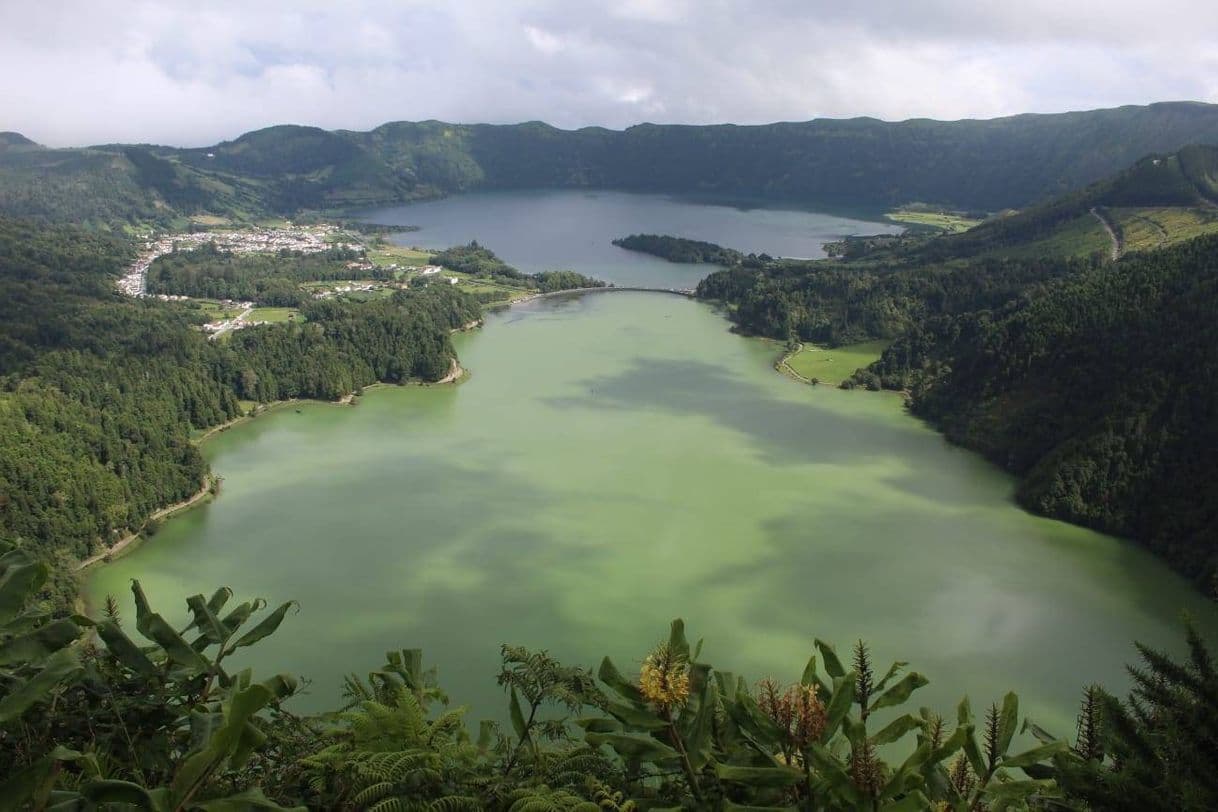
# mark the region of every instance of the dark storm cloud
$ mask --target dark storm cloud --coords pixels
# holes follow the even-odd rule
[[[0,1],[0,129],[15,129],[53,145],[122,140],[200,145],[273,123],[292,122],[361,129],[389,120],[435,118],[500,122],[541,119],[566,127],[596,124],[619,127],[642,121],[687,122],[801,120],[819,116],[871,115],[887,119],[985,117],[1028,111],[1053,111],[1182,98],[1218,101],[1218,3],[1173,0],[1148,6],[1105,2],[871,2],[624,0],[610,3],[535,2],[238,2],[182,3],[127,0],[81,3]]]

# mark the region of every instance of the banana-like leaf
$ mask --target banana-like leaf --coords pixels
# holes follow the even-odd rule
[[[1032,721],[1025,718],[1020,731],[1029,733],[1040,742],[1043,744],[1047,744],[1059,741],[1059,737],[1053,735],[1045,729]]]
[[[845,676],[846,671],[836,653],[835,648],[831,645],[819,639],[814,639],[814,645],[820,653],[827,672],[830,678],[835,680]]]
[[[646,731],[660,730],[666,727],[668,723],[649,710],[639,708],[609,699],[605,706],[605,711],[623,724],[627,728]]]
[[[889,682],[908,666],[908,663],[904,661],[897,661],[892,663],[885,676],[874,686],[873,693],[879,693],[883,691]]]
[[[32,705],[45,699],[56,686],[78,675],[83,669],[73,648],[63,648],[53,654],[44,661],[42,669],[27,680],[17,685],[0,700],[0,723],[9,721],[17,717]]]
[[[241,793],[224,798],[211,800],[197,804],[198,808],[207,812],[248,812],[252,810],[267,810],[271,812],[294,812],[298,810],[305,811],[307,807],[283,807],[266,798],[259,788],[252,788]]]
[[[522,742],[528,738],[528,730],[514,685],[510,690],[510,717],[513,728],[518,738]]]
[[[28,633],[14,637],[0,645],[0,665],[12,665],[25,662],[30,663],[40,661],[68,645],[80,636],[81,628],[70,619],[63,619],[46,624]]]
[[[677,618],[672,621],[670,631],[669,646],[670,650],[674,655],[682,657],[689,661],[690,647],[686,638],[683,619]]]
[[[828,743],[841,725],[854,701],[856,676],[853,671],[843,677],[834,679],[833,692],[826,709],[826,723],[821,739],[821,743]]]
[[[708,679],[703,686],[697,709],[685,739],[687,752],[693,769],[699,770],[710,760],[717,692],[713,681]]]
[[[871,737],[872,745],[884,745],[898,740],[913,730],[920,729],[923,723],[921,719],[910,714],[905,714],[895,719]]]
[[[1017,728],[1018,714],[1018,698],[1015,693],[1011,692],[1005,695],[999,716],[997,750],[999,756],[1005,755]]]
[[[825,785],[842,801],[852,806],[848,808],[857,808],[860,804],[861,798],[849,773],[842,762],[831,753],[829,749],[820,744],[812,744],[807,753],[810,763],[821,777]]]
[[[969,699],[966,695],[960,702],[957,709],[957,722],[958,726],[962,727],[966,725],[972,724],[974,720]]]
[[[804,781],[804,774],[800,771],[786,766],[764,767],[755,767],[728,765],[716,763],[714,766],[716,774],[721,781],[762,788],[777,788],[791,786]]]
[[[1019,754],[1002,758],[1000,763],[1002,767],[1017,768],[1027,767],[1050,759],[1054,756],[1065,752],[1070,748],[1065,741],[1058,741],[1036,747]]]
[[[243,602],[228,613],[222,620],[226,627],[233,633],[244,624],[254,612],[259,611],[265,606],[265,601],[260,598],[252,601]]]
[[[54,789],[58,764],[70,761],[79,765],[85,777],[96,776],[99,771],[95,755],[90,753],[82,753],[59,745],[37,761],[0,780],[0,812],[8,812],[18,810],[46,808],[48,801],[56,801]]]
[[[904,677],[881,694],[871,705],[869,710],[873,712],[883,708],[899,705],[905,702],[915,690],[928,684],[929,680],[920,673],[912,672]]]
[[[583,729],[587,732],[598,733],[603,733],[620,732],[624,729],[622,723],[615,719],[611,719],[602,717],[584,717],[573,720],[575,724]]]
[[[210,661],[193,648],[158,614],[153,612],[138,580],[132,580],[132,591],[135,599],[137,614],[136,626],[141,635],[159,645],[170,659],[194,673],[198,674],[212,670]]]
[[[589,733],[584,737],[592,748],[607,744],[625,759],[643,762],[659,763],[672,762],[679,759],[679,753],[671,747],[649,736],[625,733]]]
[[[890,802],[880,807],[880,812],[921,812],[925,810],[933,808],[931,802],[923,792],[919,791],[915,791],[899,800]]]
[[[949,737],[936,749],[931,753],[930,762],[936,764],[940,763],[964,746],[967,739],[973,737],[973,725],[967,725],[963,727],[957,727]]]
[[[288,601],[280,606],[273,612],[261,621],[257,626],[237,640],[232,647],[233,650],[254,644],[274,633],[282,622],[288,610],[294,606],[300,606],[296,601]]]
[[[768,749],[774,749],[786,740],[787,734],[763,712],[745,686],[740,684],[734,702],[725,703],[729,716],[749,735]]]
[[[867,738],[866,724],[848,714],[842,720],[842,730],[848,740],[850,741],[852,748],[857,749],[861,747]]]
[[[30,596],[34,594],[47,579],[49,572],[47,565],[34,559],[31,555],[23,550],[11,550],[0,557],[0,624],[6,624],[18,616],[24,608]]]
[[[919,772],[923,766],[930,760],[932,753],[929,742],[923,742],[910,755],[893,774],[880,792],[879,799],[886,799],[897,798],[909,792],[916,787],[924,786],[924,781]]]
[[[639,688],[623,676],[608,657],[604,657],[597,673],[599,679],[620,695],[630,701],[640,703],[644,702],[644,698]]]
[[[169,808],[158,803],[156,797],[143,787],[132,782],[108,779],[96,779],[83,784],[80,791],[81,796],[96,806],[115,805],[129,806],[142,810],[161,810]]]
[[[108,650],[120,663],[136,672],[147,676],[156,673],[156,666],[114,621],[103,621],[96,624],[96,629],[99,636],[105,644]]]
[[[200,593],[187,598],[186,603],[192,614],[193,620],[191,626],[199,629],[213,645],[225,642],[232,633],[215,614]]]
[[[1004,800],[1023,799],[1036,794],[1058,795],[1061,791],[1053,779],[1046,780],[1023,780],[1000,782],[992,782],[983,789],[985,797],[995,800]]]
[[[271,688],[263,684],[254,684],[242,690],[234,689],[222,704],[224,720],[212,735],[205,748],[187,757],[180,767],[172,782],[172,794],[177,803],[191,794],[196,786],[225,761],[229,761],[233,767],[239,767],[257,744],[261,735],[248,722],[260,711],[276,698]]]

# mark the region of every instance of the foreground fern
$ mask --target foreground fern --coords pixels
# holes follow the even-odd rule
[[[867,646],[858,642],[847,665],[830,644],[815,640],[815,652],[793,682],[766,679],[754,685],[701,661],[701,644],[690,646],[680,619],[630,679],[606,658],[595,673],[562,665],[544,652],[505,645],[498,680],[508,693],[509,729],[484,721],[472,740],[462,707],[453,707],[417,649],[390,652],[381,668],[346,680],[344,706],[331,713],[299,718],[282,705],[296,683],[283,675],[258,683],[246,672],[230,673],[224,664],[233,653],[274,633],[293,604],[284,604],[241,633],[265,602],[250,600],[221,616],[231,592],[188,598],[191,622],[177,630],[152,611],[137,582],[133,585],[140,643],[129,637],[112,602],[99,622],[83,617],[54,621],[23,609],[45,573],[26,555],[0,555],[0,767],[0,809],[275,810],[286,806],[383,812],[498,810],[505,812],[633,812],[658,809],[927,810],[962,812],[1043,809],[1195,809],[1218,807],[1218,781],[1212,776],[1218,721],[1218,676],[1204,644],[1190,631],[1191,660],[1183,665],[1147,649],[1128,705],[1092,687],[1086,693],[1073,747],[1019,717],[1018,699],[1010,693],[976,719],[966,698],[949,721],[925,708],[910,712],[904,708],[927,679],[900,662],[878,669]],[[1012,748],[1022,731],[1041,742],[1022,752]]]

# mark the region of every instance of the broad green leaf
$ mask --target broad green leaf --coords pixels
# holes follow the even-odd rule
[[[895,719],[871,737],[871,742],[876,745],[887,744],[898,740],[911,731],[922,727],[922,720],[910,714],[906,714]]]
[[[957,723],[960,728],[973,723],[973,717],[969,700],[966,695],[959,703],[957,711]]]
[[[820,653],[829,677],[834,680],[844,677],[846,673],[845,669],[837,655],[833,646],[817,638],[813,643]]]
[[[138,809],[150,810],[158,808],[154,799],[144,787],[127,781],[108,779],[94,779],[83,784],[80,791],[81,795],[90,802],[99,806],[111,804],[132,806]]]
[[[842,720],[842,731],[851,744],[852,748],[857,749],[862,746],[867,737],[866,726],[862,721],[855,718],[848,713]]]
[[[1000,766],[1012,768],[1029,766],[1049,759],[1068,750],[1068,745],[1064,740],[1036,747],[1019,754],[1002,758]]]
[[[1000,757],[1005,754],[1017,729],[1018,711],[1018,698],[1015,693],[1010,692],[1005,695],[999,717],[997,751]]]
[[[606,656],[602,661],[598,673],[599,679],[623,697],[634,702],[642,703],[644,698],[638,687],[621,675],[610,659]]]
[[[685,633],[685,629],[683,619],[677,618],[672,621],[670,630],[669,647],[672,653],[688,660],[690,653],[690,648]]]
[[[513,685],[510,689],[510,717],[513,728],[519,740],[523,742],[528,738],[528,729],[524,718],[515,687]]]
[[[686,738],[686,749],[693,768],[697,771],[710,760],[712,737],[716,704],[716,692],[714,682],[706,679],[700,698],[696,712]]]
[[[601,733],[620,732],[623,728],[622,723],[615,719],[611,719],[602,717],[584,717],[573,720],[575,724],[588,732],[595,733]]]
[[[252,788],[240,793],[224,798],[205,801],[197,804],[198,808],[207,812],[248,812],[252,810],[268,810],[272,812],[296,812],[296,810],[306,810],[306,807],[283,807],[266,798],[259,788]]]
[[[1058,788],[1055,781],[1049,780],[1024,780],[1001,782],[992,782],[983,789],[984,795],[994,800],[1005,799],[1022,799],[1038,793],[1058,794]]]
[[[885,675],[875,686],[872,693],[877,693],[882,692],[890,681],[909,665],[903,661],[897,661],[892,663]]]
[[[915,791],[903,798],[886,804],[880,808],[881,812],[919,812],[933,808],[930,800],[921,791]]]
[[[726,782],[764,788],[776,788],[789,786],[802,782],[805,778],[801,771],[786,766],[764,767],[753,767],[728,765],[716,763],[714,767],[719,779]]]
[[[47,579],[49,572],[47,565],[37,561],[29,554],[22,550],[11,550],[0,557],[0,624],[6,623],[19,615],[24,608],[28,600]]]
[[[796,812],[797,808],[792,806],[781,807],[767,806],[760,806],[742,805],[734,803],[729,800],[725,800],[723,807],[724,812]]]
[[[200,593],[187,598],[186,603],[192,614],[193,620],[191,626],[196,627],[208,638],[211,643],[219,644],[227,640],[232,633],[213,612]]]
[[[77,675],[83,670],[72,648],[63,648],[46,659],[41,670],[26,681],[15,686],[9,692],[0,702],[0,723],[9,721],[17,717],[32,705],[45,699],[56,686]]]
[[[156,666],[114,621],[103,621],[96,625],[97,632],[111,654],[123,665],[143,675],[150,675],[156,673]]]
[[[648,731],[658,730],[667,727],[668,723],[648,709],[641,709],[634,706],[612,700],[607,700],[604,710],[628,728],[633,728]]]
[[[820,744],[813,744],[809,749],[807,754],[811,765],[822,778],[827,786],[844,801],[857,807],[861,799],[851,777],[844,764],[835,757],[829,749]]]
[[[42,660],[76,640],[81,635],[81,629],[75,622],[65,619],[46,624],[28,633],[12,638],[0,645],[0,665],[11,665],[24,662],[35,663]]]
[[[585,738],[590,746],[598,747],[603,744],[609,746],[626,759],[636,759],[642,762],[660,763],[678,760],[679,756],[677,751],[665,744],[649,736],[624,733],[588,733]]]
[[[1043,744],[1049,744],[1060,740],[1059,737],[1053,735],[1037,724],[1025,718],[1020,731],[1029,733],[1035,738]]]
[[[869,710],[873,712],[883,708],[899,705],[905,702],[915,690],[928,684],[928,679],[918,672],[911,672],[889,688],[872,703]]]
[[[854,701],[856,675],[852,672],[844,677],[835,679],[832,695],[826,709],[826,724],[821,739],[822,743],[827,743],[837,731]]]
[[[274,633],[282,622],[288,610],[294,606],[300,606],[296,601],[288,601],[280,606],[273,612],[265,618],[254,628],[237,640],[232,646],[233,650],[254,644]]]

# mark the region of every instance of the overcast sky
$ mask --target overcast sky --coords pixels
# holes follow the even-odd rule
[[[1184,99],[1218,102],[1218,1],[1026,0],[1017,3],[986,0],[618,0],[604,3],[575,0],[325,0],[209,0],[186,2],[0,0],[0,126],[55,146],[121,141],[201,146],[275,123],[311,124],[329,128],[366,129],[386,121],[436,118],[460,122],[511,122],[540,119],[565,128],[594,124],[618,128],[641,122],[759,122],[867,115],[885,119],[990,117],[1021,112],[1048,112]]]

